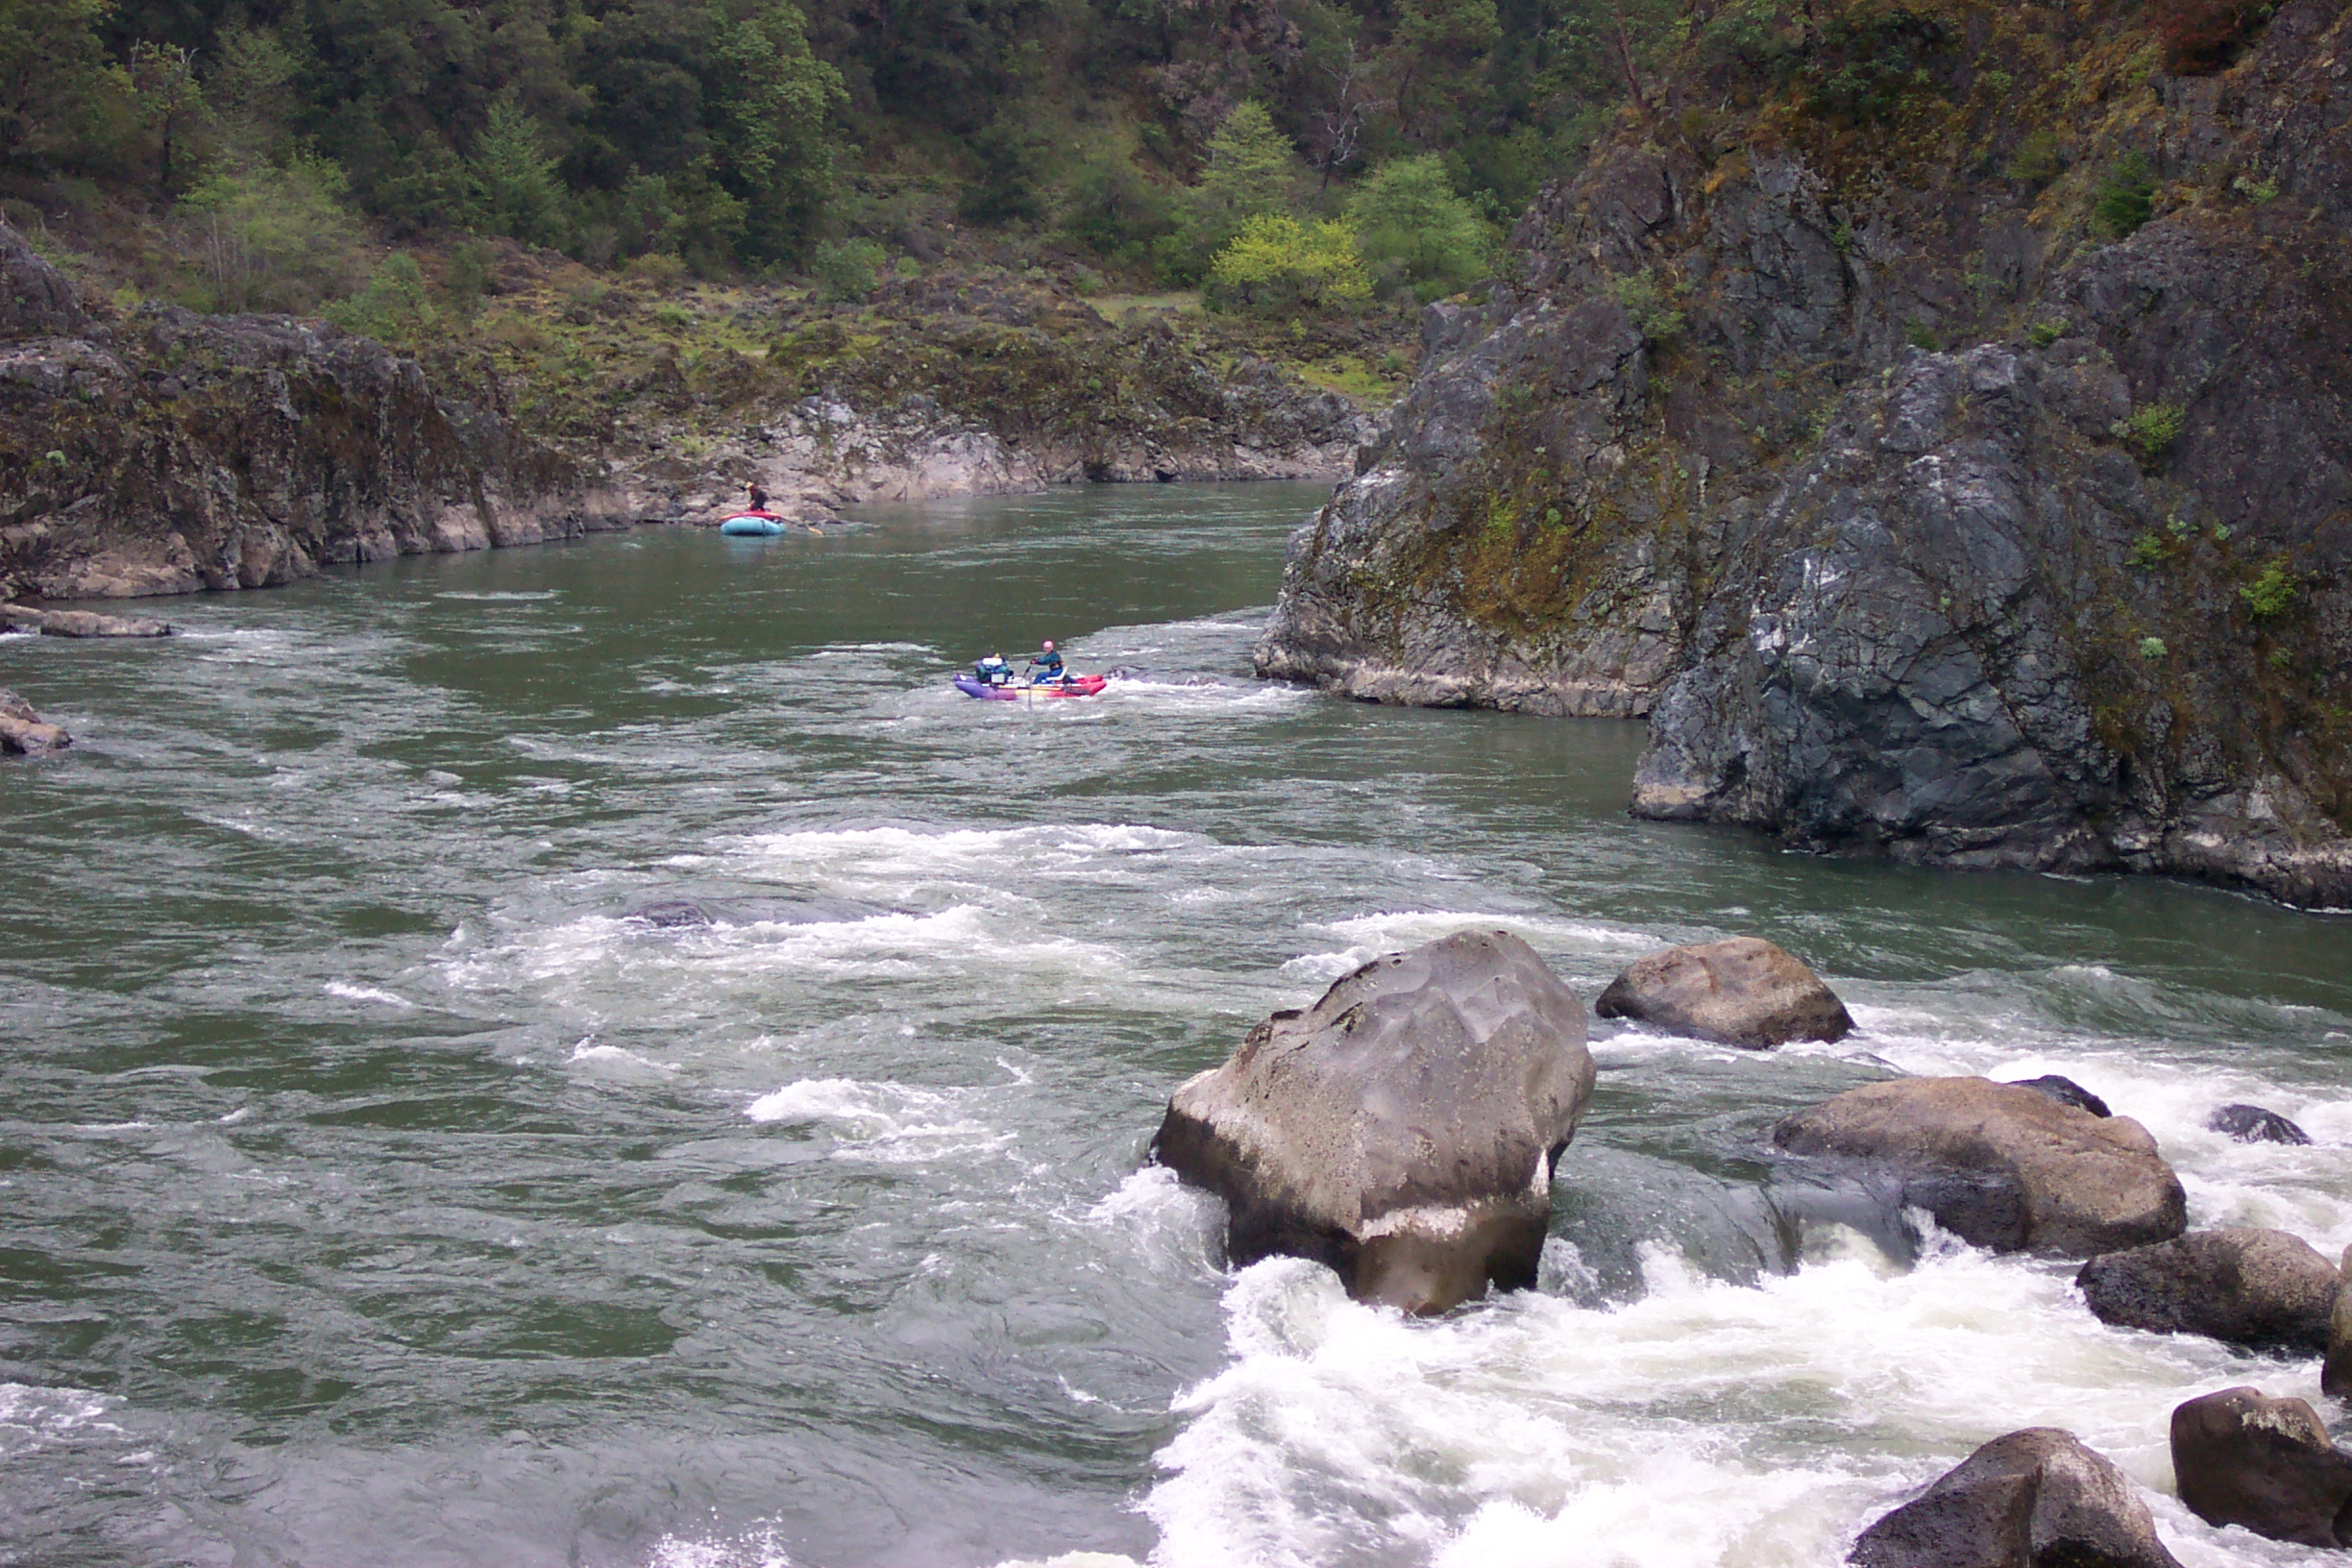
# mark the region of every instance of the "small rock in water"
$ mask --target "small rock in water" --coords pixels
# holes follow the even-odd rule
[[[654,902],[630,910],[621,917],[623,920],[662,928],[676,928],[713,925],[719,922],[708,907],[696,900],[682,899]]]
[[[2270,1399],[2252,1386],[2238,1386],[2193,1399],[2175,1408],[2170,1420],[2170,1447],[2180,1500],[2200,1518],[2217,1527],[2238,1525],[2266,1537],[2318,1547],[2352,1546],[2352,1457],[2336,1448],[2312,1407],[2302,1399]]]
[[[1186,1181],[1217,1192],[1229,1203],[1228,1258],[1238,1266],[1277,1253],[1308,1257],[1334,1267],[1356,1298],[1427,1314],[1445,1311],[1494,1284],[1509,1289],[1533,1284],[1548,1219],[1553,1161],[1571,1139],[1596,1080],[1585,1040],[1584,1005],[1522,940],[1503,932],[1466,932],[1368,964],[1335,983],[1311,1009],[1279,1011],[1252,1029],[1234,1058],[1177,1089],[1152,1149]]]
[[[2071,1106],[2100,1117],[2110,1116],[2112,1113],[2107,1103],[2098,1096],[2069,1078],[2054,1073],[2027,1080],[2012,1081],[2016,1087],[2030,1089],[2046,1095],[2059,1103]]]
[[[2255,1105],[2234,1103],[2220,1107],[2208,1118],[2206,1125],[2209,1130],[2219,1132],[2241,1142],[2271,1142],[2290,1145],[2309,1145],[2312,1140],[2298,1125],[2284,1116]]]
[[[1799,1039],[1835,1041],[1850,1032],[1853,1023],[1844,1004],[1813,971],[1775,943],[1757,938],[1735,938],[1710,944],[1680,946],[1642,958],[1627,968],[1600,994],[1595,1009],[1601,1017],[1629,1019],[1724,1043],[1767,1048]]]
[[[0,689],[0,754],[45,755],[71,746],[71,738],[61,727],[41,722],[33,708],[11,691]]]
[[[2171,1238],[2186,1230],[2186,1193],[2145,1128],[2127,1116],[2097,1117],[2035,1090],[1979,1077],[1899,1079],[1867,1086],[1783,1119],[1774,1128],[1774,1142],[1791,1154],[1833,1160],[1859,1168],[1867,1180],[1891,1185],[1895,1202],[1927,1210],[1940,1225],[1972,1243],[2004,1251],[2027,1249],[2083,1258]]]
[[[120,617],[86,611],[33,610],[12,604],[0,606],[0,628],[68,638],[157,638],[176,635],[176,628],[164,622],[147,618]]]
[[[2033,1427],[1993,1439],[1933,1483],[1922,1496],[1887,1514],[1862,1531],[1847,1560],[1858,1568],[2181,1568],[2158,1536],[2150,1511],[2127,1478],[2113,1463],[2061,1429]]]
[[[2093,1311],[2105,1323],[2158,1332],[2197,1334],[2254,1349],[2286,1349],[2314,1354],[2327,1349],[2340,1272],[2328,1260],[2291,1233],[2264,1228],[2193,1232],[2169,1241],[2104,1254],[2091,1260],[2075,1278]]]

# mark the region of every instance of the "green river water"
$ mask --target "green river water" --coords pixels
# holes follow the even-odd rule
[[[2098,1325],[2057,1264],[1771,1222],[1760,1132],[1786,1110],[1890,1071],[2066,1072],[2151,1127],[2185,1179],[2194,1223],[2284,1224],[2332,1255],[2352,1240],[2352,927],[2169,882],[1942,873],[1795,856],[1739,833],[1634,823],[1624,813],[1639,725],[1369,707],[1249,678],[1248,653],[1311,487],[1115,488],[874,512],[843,536],[750,542],[657,529],[556,548],[387,563],[277,591],[169,603],[185,635],[154,644],[0,639],[0,679],[77,736],[69,754],[0,768],[0,1563],[56,1565],[988,1565],[1089,1551],[1168,1564],[1813,1565],[1836,1561],[1854,1530],[1990,1436],[2063,1424],[2127,1467],[2189,1568],[2318,1556],[2200,1525],[2171,1499],[2164,1418],[2188,1394],[2244,1381],[2318,1400],[2315,1366]],[[1653,946],[1746,931],[1782,942],[1830,977],[1861,1023],[1846,1042],[1753,1056],[1596,1023],[1599,1094],[1559,1172],[1543,1287],[1417,1323],[1348,1303],[1327,1272],[1290,1261],[1225,1270],[1213,1208],[1140,1163],[1170,1089],[1366,957],[1475,923],[1518,931],[1586,994]],[[1142,671],[1089,702],[976,703],[948,688],[953,667],[1052,635],[1082,668]],[[2225,1100],[2258,1100],[2306,1126],[2313,1147],[2238,1146],[2201,1124]],[[700,899],[716,924],[662,928],[626,913]]]

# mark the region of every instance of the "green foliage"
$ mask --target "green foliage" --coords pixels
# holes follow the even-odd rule
[[[2274,558],[2267,562],[2252,582],[2242,585],[2239,592],[2249,613],[2257,619],[2267,620],[2283,614],[2292,605],[2300,591],[2300,583],[2280,559]]]
[[[2186,410],[2179,405],[2166,403],[2139,405],[2127,419],[2117,422],[2112,432],[2129,448],[2144,466],[2154,467],[2185,428]]]
[[[378,266],[365,288],[352,298],[328,306],[327,318],[345,331],[399,348],[415,348],[431,335],[438,320],[419,263],[407,253],[395,253]]]
[[[2165,564],[2169,555],[2164,540],[2154,533],[2144,533],[2136,538],[2128,558],[2130,566],[2143,570],[2153,570]]]
[[[1915,318],[1906,323],[1904,330],[1905,340],[1914,348],[1929,353],[1939,352],[1942,346],[1940,337],[1931,325],[1923,319]]]
[[[2144,660],[2156,661],[2166,658],[2168,653],[2168,646],[2162,638],[2155,636],[2146,636],[2142,638],[2139,644],[2139,651]]]
[[[833,193],[834,151],[827,123],[847,93],[840,72],[810,50],[803,14],[787,0],[762,0],[729,25],[724,0],[713,0],[712,12],[720,21],[711,91],[722,128],[722,160],[726,187],[747,208],[746,238],[754,257],[790,258],[807,255]]]
[[[2119,159],[2101,182],[2095,197],[2094,215],[2100,228],[2114,239],[2122,239],[2137,232],[2152,216],[2155,184],[2152,171],[2144,156],[2131,151]]]
[[[2266,205],[2277,197],[2280,188],[2275,180],[2265,178],[2259,179],[2247,174],[2240,174],[2232,180],[2231,188],[2257,206]]]
[[[541,246],[559,244],[567,234],[567,194],[557,177],[557,159],[545,150],[545,139],[538,123],[514,96],[506,95],[491,104],[488,120],[466,163],[468,211],[475,228]]]
[[[818,244],[811,260],[810,271],[818,284],[818,297],[826,302],[862,301],[873,292],[888,258],[883,246],[870,239],[852,239]]]
[[[112,81],[98,30],[112,11],[112,0],[0,0],[0,165],[36,169],[89,152],[99,123],[102,96]]]
[[[1287,208],[1294,178],[1295,152],[1262,105],[1251,100],[1236,107],[1225,118],[1209,143],[1209,158],[1201,184],[1201,197],[1212,213],[1237,228],[1248,219]]]
[[[2038,188],[2054,181],[2064,169],[2055,134],[2046,129],[2031,132],[2021,139],[2005,171],[2007,179]]]
[[[2028,328],[2027,336],[2029,343],[2036,348],[2047,348],[2064,336],[2069,329],[2069,323],[2062,319],[2053,318],[2035,322]]]
[[[216,310],[316,311],[322,304],[348,292],[358,272],[359,231],[342,203],[344,183],[341,171],[322,159],[297,158],[282,167],[223,168],[202,180],[182,203],[201,258],[205,286],[195,305]]]
[[[1270,311],[1337,306],[1370,297],[1371,280],[1353,231],[1344,223],[1326,221],[1307,225],[1285,213],[1264,213],[1245,221],[1235,238],[1217,254],[1206,281],[1203,299],[1213,309]]]
[[[1679,336],[1685,325],[1684,314],[1676,306],[1673,293],[1660,285],[1654,273],[1646,272],[1613,279],[1607,287],[1612,298],[1623,307],[1646,342],[1659,346]]]
[[[1487,275],[1494,246],[1492,229],[1450,184],[1442,159],[1433,154],[1384,162],[1351,196],[1346,209],[1365,258],[1383,279],[1409,286],[1424,302],[1467,289]]]

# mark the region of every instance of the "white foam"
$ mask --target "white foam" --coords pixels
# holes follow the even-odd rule
[[[2031,1424],[2068,1427],[2152,1491],[2168,1486],[2168,1412],[2188,1392],[2244,1380],[2239,1358],[2212,1341],[2115,1332],[2093,1318],[2070,1285],[2070,1269],[1999,1258],[1946,1242],[1909,1270],[1856,1243],[1752,1287],[1702,1278],[1662,1244],[1644,1248],[1644,1297],[1599,1310],[1530,1291],[1425,1322],[1350,1302],[1330,1271],[1289,1259],[1265,1262],[1238,1274],[1227,1296],[1233,1365],[1174,1402],[1187,1426],[1159,1458],[1168,1473],[1143,1505],[1164,1533],[1155,1560],[1183,1565],[1322,1563],[1384,1554],[1448,1564],[1809,1565],[1837,1561],[1855,1529],[1991,1437]],[[2284,1361],[2264,1375],[2268,1392],[2315,1395],[2315,1361]]]
[[[793,1560],[772,1529],[762,1529],[728,1539],[688,1540],[667,1534],[655,1544],[647,1568],[794,1568]]]
[[[915,1164],[949,1155],[1003,1148],[1015,1142],[1013,1137],[961,1113],[962,1103],[972,1091],[834,1078],[797,1081],[757,1098],[746,1108],[746,1115],[754,1122],[805,1127],[833,1133],[842,1139],[834,1157],[872,1160],[890,1164]]]
[[[629,1077],[663,1076],[674,1074],[678,1070],[675,1066],[657,1063],[623,1047],[597,1043],[588,1038],[576,1043],[567,1061],[602,1075]]]
[[[541,590],[537,591],[442,591],[433,596],[438,600],[487,602],[528,602],[557,600],[562,596],[558,590]]]
[[[344,982],[328,982],[323,988],[326,993],[342,999],[395,1007],[403,1009],[414,1009],[415,1003],[393,992],[372,987],[352,985]]]
[[[127,1437],[126,1430],[105,1418],[120,1402],[110,1396],[82,1389],[42,1387],[14,1383],[0,1383],[0,1462],[14,1461],[42,1449],[93,1436]]]
[[[1624,953],[1667,946],[1665,940],[1636,929],[1591,922],[1525,915],[1436,910],[1381,912],[1341,920],[1310,923],[1307,929],[1327,932],[1350,943],[1342,949],[1299,955],[1281,966],[1282,974],[1319,983],[1331,982],[1380,957],[1466,930],[1508,931],[1541,951],[1559,956],[1606,955],[1605,966],[1622,965]]]

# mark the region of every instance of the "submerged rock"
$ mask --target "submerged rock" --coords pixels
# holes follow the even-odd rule
[[[1775,943],[1755,938],[1735,938],[1710,944],[1679,946],[1640,959],[1618,975],[1598,998],[1594,1011],[1604,1018],[1625,1018],[1724,1043],[1762,1048],[1796,1040],[1838,1041],[1850,1031],[1853,1023],[1842,1002],[1811,969]]]
[[[2085,1111],[2095,1116],[2104,1117],[2111,1115],[2111,1109],[2104,1100],[2073,1081],[2061,1075],[2049,1074],[2027,1080],[2012,1081],[2015,1087],[2029,1089],[2042,1093],[2062,1104]]]
[[[2236,1103],[2219,1107],[2205,1123],[2209,1130],[2222,1133],[2241,1142],[2271,1142],[2290,1145],[2309,1145],[2312,1140],[2299,1126],[2283,1115],[2250,1104]]]
[[[1887,1514],[1862,1531],[1847,1560],[1858,1568],[2180,1568],[2157,1534],[2152,1514],[2129,1481],[2113,1463],[2061,1429],[2033,1427],[1987,1442],[1913,1501]]]
[[[85,611],[33,610],[11,604],[0,604],[0,630],[14,630],[66,638],[159,638],[176,635],[176,628],[164,622],[148,618],[128,618]]]
[[[2310,1404],[2300,1399],[2269,1399],[2253,1386],[2238,1386],[2193,1399],[2175,1408],[2170,1420],[2170,1448],[2180,1499],[2195,1515],[2216,1526],[2237,1525],[2269,1538],[2318,1547],[2352,1547],[2352,1456],[2337,1449]]]
[[[2128,1117],[2099,1117],[2029,1089],[1975,1077],[1899,1079],[1863,1087],[1783,1119],[1773,1131],[1775,1144],[1791,1154],[1833,1160],[1857,1167],[1867,1181],[1884,1185],[1900,1204],[1926,1209],[1941,1226],[1975,1245],[2083,1257],[2170,1238],[2186,1229],[2185,1191],[2144,1127]]]
[[[41,722],[33,708],[12,691],[0,688],[0,753],[44,756],[71,745],[70,736],[61,727]]]
[[[2300,1238],[2277,1229],[2229,1229],[2190,1233],[2168,1241],[2108,1253],[2093,1258],[2075,1277],[2094,1313],[2106,1323],[2159,1332],[2197,1334],[2255,1349],[2287,1349],[2315,1354],[2328,1348],[2330,1320],[2341,1281],[2338,1269]]]
[[[1522,941],[1506,933],[1466,932],[1368,964],[1335,983],[1311,1009],[1280,1011],[1254,1028],[1232,1059],[1177,1089],[1152,1150],[1186,1181],[1219,1193],[1229,1204],[1228,1257],[1238,1266],[1277,1253],[1309,1257],[1335,1268],[1355,1297],[1421,1313],[1441,1312],[1493,1284],[1507,1288],[1532,1285],[1545,1231],[1553,1163],[1572,1137],[1595,1083],[1581,1003]]]

